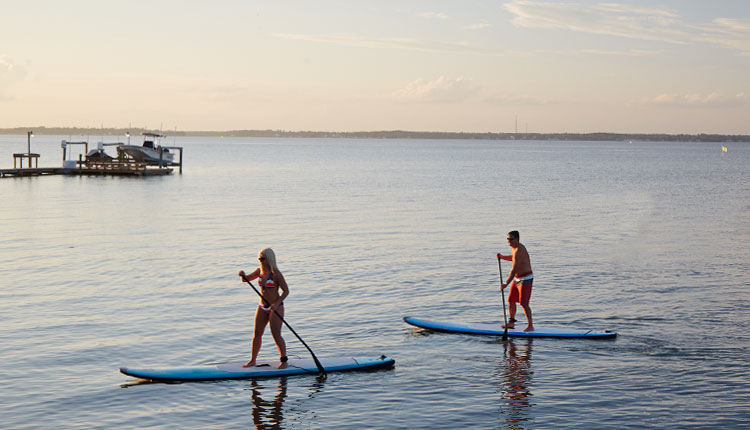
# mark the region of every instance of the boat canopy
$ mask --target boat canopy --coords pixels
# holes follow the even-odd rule
[[[162,138],[167,136],[166,135],[162,135],[157,133],[145,132],[141,134],[146,137]]]

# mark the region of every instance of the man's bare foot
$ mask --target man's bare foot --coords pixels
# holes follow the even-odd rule
[[[513,329],[515,328],[514,323],[510,323],[506,324],[500,327],[503,328]]]
[[[243,368],[252,367],[256,365],[256,364],[255,360],[252,360],[242,365]]]
[[[278,369],[284,369],[288,367],[288,363],[286,362],[282,362],[278,367]]]
[[[522,331],[527,332],[533,332],[534,330],[533,324],[528,326]]]

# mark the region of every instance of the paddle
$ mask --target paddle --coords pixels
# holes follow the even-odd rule
[[[507,341],[508,337],[508,324],[506,312],[506,307],[504,295],[504,290],[501,285],[501,290],[503,306],[504,316],[504,332],[502,338],[503,341]],[[503,281],[501,265],[501,259],[498,254],[498,263],[499,275],[501,283],[502,284]]]
[[[327,378],[327,375],[322,365],[311,349],[297,333],[284,319],[274,308],[274,312],[276,315],[287,327],[297,338],[306,348],[310,353],[320,373],[322,378]],[[261,298],[266,305],[270,307],[270,304],[260,292],[256,288],[244,275],[240,275],[245,282],[249,284],[252,288]]]

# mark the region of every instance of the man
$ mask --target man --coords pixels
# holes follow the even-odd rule
[[[498,253],[497,258],[512,262],[512,267],[505,283],[501,282],[500,290],[510,285],[511,289],[508,298],[510,318],[507,324],[507,328],[515,328],[516,303],[520,303],[526,316],[528,325],[523,331],[528,332],[534,331],[531,309],[529,305],[533,281],[533,274],[529,255],[525,246],[518,241],[520,237],[519,232],[514,230],[508,233],[507,240],[512,249],[512,254],[508,256],[504,256]]]

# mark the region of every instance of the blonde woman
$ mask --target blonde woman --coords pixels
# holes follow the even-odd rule
[[[261,348],[262,340],[266,325],[270,322],[271,332],[280,355],[280,363],[279,368],[287,368],[287,358],[285,342],[281,335],[282,319],[284,315],[284,305],[283,301],[289,294],[289,289],[282,274],[278,268],[273,250],[269,248],[265,248],[258,252],[259,267],[247,275],[242,269],[239,273],[240,277],[249,281],[257,279],[261,290],[262,297],[256,310],[254,324],[254,333],[252,343],[252,358],[243,367],[255,366],[257,357]]]

